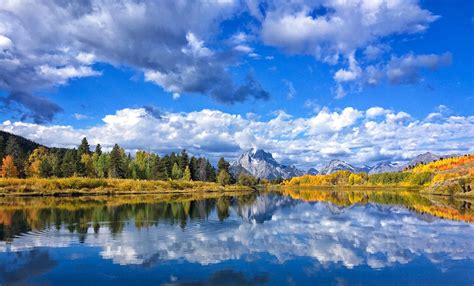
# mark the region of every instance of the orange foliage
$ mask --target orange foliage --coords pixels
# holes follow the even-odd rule
[[[18,176],[18,172],[16,167],[14,163],[14,159],[13,156],[9,155],[8,155],[3,159],[0,173],[1,177],[9,177],[9,178]]]
[[[420,164],[414,167],[411,171],[416,173],[423,172],[443,172],[453,170],[459,168],[466,168],[465,173],[473,172],[474,166],[473,168],[474,162],[474,155],[464,155],[466,156],[455,157],[438,160],[427,164]]]

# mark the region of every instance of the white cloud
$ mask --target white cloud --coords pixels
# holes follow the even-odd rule
[[[366,117],[369,118],[374,118],[385,114],[391,112],[390,110],[387,110],[381,107],[372,107],[366,110]]]
[[[13,43],[9,38],[2,35],[0,35],[0,50],[8,50],[12,48],[13,47]]]
[[[354,52],[353,52],[348,56],[349,68],[347,69],[340,69],[335,73],[334,78],[337,82],[342,82],[353,81],[357,79],[361,76],[362,71],[357,62],[355,58]]]
[[[434,121],[416,120],[404,111],[396,112],[378,107],[370,108],[364,111],[348,107],[339,111],[332,111],[326,108],[309,117],[294,117],[284,112],[278,112],[268,120],[263,120],[256,116],[243,116],[207,109],[186,113],[178,113],[164,112],[157,116],[145,108],[120,110],[103,118],[103,123],[87,129],[77,129],[70,126],[44,125],[21,122],[5,122],[0,125],[0,129],[20,135],[49,146],[67,147],[76,146],[85,135],[93,145],[99,143],[110,148],[115,142],[131,151],[138,149],[150,150],[163,154],[184,148],[196,155],[205,155],[216,161],[220,155],[234,160],[242,151],[252,147],[262,148],[272,153],[286,163],[294,163],[303,169],[327,163],[330,159],[339,158],[354,164],[372,163],[382,160],[404,161],[426,151],[442,154],[455,153],[474,153],[474,116],[440,116]],[[142,135],[147,134],[146,140]]]
[[[355,1],[312,1],[301,1],[297,3],[284,1],[271,1],[262,22],[262,38],[266,44],[278,47],[293,53],[302,53],[312,55],[319,59],[327,59],[335,54],[343,53],[347,55],[354,50],[365,47],[390,35],[406,33],[416,33],[426,30],[430,23],[439,18],[430,12],[421,8],[416,1],[384,1],[359,0]],[[322,7],[327,11],[319,15],[312,15],[314,10]]]
[[[450,65],[452,61],[452,55],[449,53],[445,53],[441,55],[430,54],[426,55],[418,55],[408,54],[401,57],[392,57],[386,67],[386,74],[390,83],[399,84],[414,83],[419,81],[421,77],[419,72],[424,69],[435,70],[442,66]]]
[[[43,1],[19,1],[4,0],[0,8],[0,69],[0,90],[10,93],[7,104],[3,106],[13,112],[20,111],[25,118],[34,117],[36,122],[51,120],[60,107],[51,103],[52,108],[43,113],[38,109],[31,108],[30,101],[36,101],[34,93],[67,83],[70,79],[89,76],[96,76],[101,74],[93,69],[94,63],[103,63],[115,66],[125,66],[145,73],[145,79],[162,87],[172,93],[197,93],[207,95],[221,102],[230,103],[257,98],[266,98],[265,90],[258,91],[249,87],[245,82],[241,85],[234,82],[227,69],[239,61],[238,52],[223,45],[218,45],[218,50],[212,50],[204,44],[216,40],[221,22],[234,17],[235,12],[242,9],[237,2],[231,1],[214,2],[204,1],[183,2],[179,1],[164,2],[121,0],[117,1],[97,0],[76,2],[47,0]],[[32,99],[26,102],[20,100],[13,93],[25,93]],[[242,35],[238,39],[245,40]]]

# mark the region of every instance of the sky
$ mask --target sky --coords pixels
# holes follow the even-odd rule
[[[184,149],[194,155],[210,157],[213,162],[221,155],[232,161],[248,148],[261,148],[272,153],[278,161],[304,168],[319,167],[332,159],[342,159],[356,165],[371,164],[381,161],[404,161],[427,150],[439,154],[474,153],[473,1],[360,0],[266,1],[223,0],[193,1],[89,0],[79,1],[43,0],[0,0],[0,129],[23,136],[48,146],[73,147],[86,135],[92,145],[100,143],[108,149],[116,142],[131,152],[145,150],[163,154]]]

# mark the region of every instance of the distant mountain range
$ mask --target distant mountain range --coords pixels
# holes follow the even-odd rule
[[[305,174],[305,171],[300,170],[293,166],[288,166],[280,164],[273,158],[272,154],[263,150],[252,148],[241,155],[236,161],[231,163],[230,172],[235,175],[242,173],[250,174],[261,179],[274,179],[281,178],[286,179],[297,176],[301,176]]]
[[[341,160],[332,160],[324,167],[319,171],[315,168],[311,168],[306,172],[293,166],[288,166],[280,164],[273,158],[272,154],[261,149],[250,149],[242,154],[236,161],[231,164],[230,170],[232,174],[236,175],[242,172],[263,179],[274,179],[281,178],[286,179],[297,176],[301,176],[305,174],[313,175],[322,174],[330,174],[342,170],[347,170],[354,173],[363,172],[374,174],[388,172],[398,172],[403,170],[407,167],[416,165],[420,163],[428,163],[440,159],[441,156],[428,152],[417,156],[405,164],[400,164],[387,161],[380,162],[373,166],[366,166],[358,167]]]

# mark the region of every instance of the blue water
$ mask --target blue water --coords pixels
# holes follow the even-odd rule
[[[4,208],[0,226],[0,285],[276,285],[474,285],[474,225],[466,222],[446,220],[418,213],[404,206],[369,203],[340,207],[328,202],[308,203],[277,194],[261,194],[248,198],[234,197],[222,199],[190,200],[183,202],[152,202],[140,204],[113,205],[97,204],[63,208],[47,207],[31,210]]]

